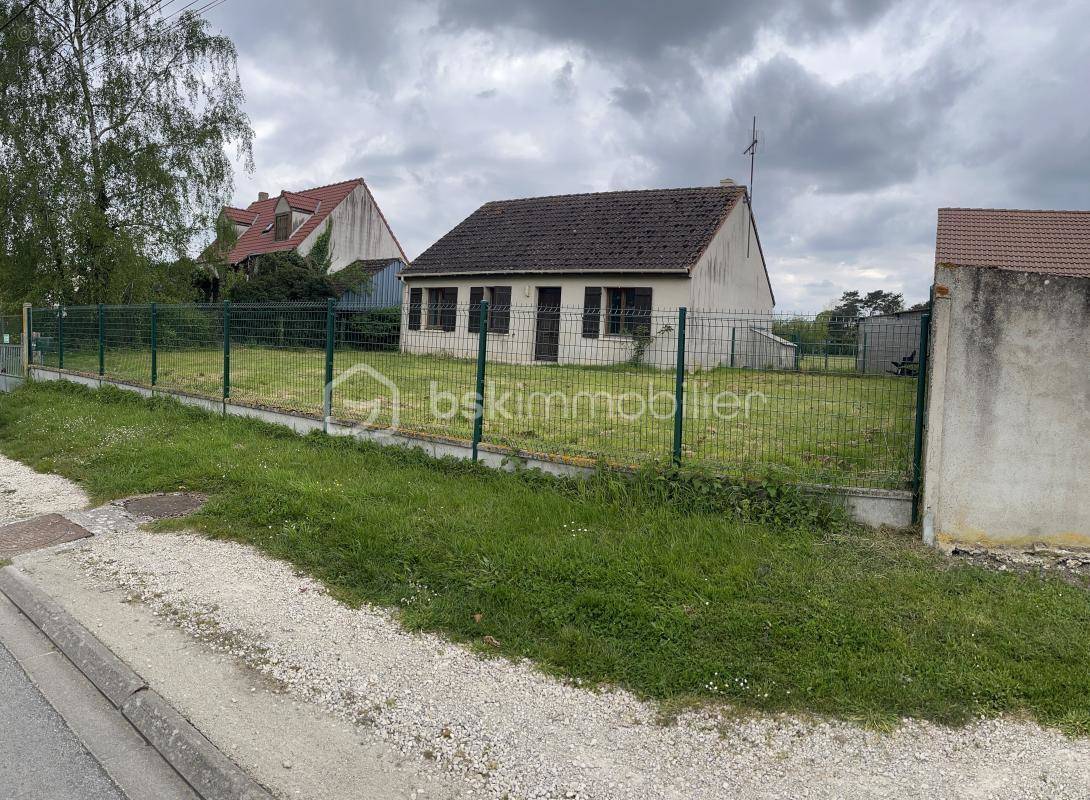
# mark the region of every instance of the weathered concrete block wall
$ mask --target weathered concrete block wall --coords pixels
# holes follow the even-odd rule
[[[1090,279],[980,268],[938,268],[936,276],[923,505],[925,534],[932,532],[937,543],[969,542],[995,546],[1017,546],[1037,542],[1090,548]]]

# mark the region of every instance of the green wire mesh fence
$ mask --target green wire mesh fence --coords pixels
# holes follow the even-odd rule
[[[913,481],[923,313],[857,318],[691,310],[491,306],[483,300],[469,305],[432,302],[403,308],[363,309],[325,303],[97,306],[35,309],[30,313],[34,364],[139,385],[378,428],[396,427],[402,434],[451,439],[497,449],[585,463],[603,462],[622,466],[672,459],[745,475],[776,468],[801,481],[845,487],[908,489]]]

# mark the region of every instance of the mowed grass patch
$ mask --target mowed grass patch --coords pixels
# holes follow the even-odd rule
[[[720,368],[691,372],[686,378],[683,456],[687,461],[746,474],[775,464],[800,480],[823,484],[904,489],[910,486],[916,389],[915,378],[839,373],[842,357],[826,372],[818,370],[784,371]],[[605,365],[510,364],[488,361],[486,372],[484,442],[501,447],[629,465],[670,459],[673,451],[675,371],[627,364]],[[469,441],[472,435],[472,396],[475,389],[475,359],[398,352],[339,349],[334,356],[334,376],[349,375],[333,389],[333,412],[337,418],[388,425],[394,422],[394,391],[375,374],[382,374],[396,385],[397,424],[406,431]],[[321,416],[325,375],[324,348],[279,348],[234,344],[231,350],[230,395],[236,402]],[[223,349],[161,347],[158,354],[158,386],[215,398],[222,397]],[[107,349],[104,360],[107,377],[140,385],[151,385],[149,349]],[[98,350],[69,344],[64,368],[97,375]]]
[[[473,643],[487,652],[531,659],[546,671],[585,682],[625,686],[641,696],[674,703],[725,701],[742,710],[811,712],[886,724],[906,715],[951,724],[1005,713],[1026,714],[1074,733],[1090,733],[1090,593],[1057,580],[957,566],[905,536],[853,530],[746,524],[731,514],[702,512],[686,493],[657,492],[605,474],[585,484],[514,474],[319,435],[305,438],[248,420],[214,417],[169,401],[57,384],[32,384],[0,399],[0,451],[34,466],[78,480],[98,502],[135,493],[188,489],[209,493],[206,509],[184,523],[210,535],[248,543],[322,580],[336,596],[351,604],[367,602],[399,608],[405,625]]]

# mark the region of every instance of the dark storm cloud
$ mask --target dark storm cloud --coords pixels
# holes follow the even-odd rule
[[[639,86],[621,86],[613,88],[610,92],[612,103],[634,116],[638,117],[651,108],[654,101],[652,94],[647,88]]]
[[[943,57],[906,80],[889,85],[874,76],[862,76],[834,87],[787,56],[781,54],[767,63],[739,88],[731,101],[735,111],[735,127],[745,129],[752,111],[757,111],[764,138],[762,149],[768,163],[780,172],[790,173],[795,181],[811,184],[823,192],[851,192],[871,190],[914,179],[942,130],[945,113],[970,81]]]
[[[783,30],[793,38],[817,38],[834,31],[871,22],[885,11],[892,3],[874,0],[805,0],[765,2],[750,0],[690,0],[668,3],[657,0],[549,0],[445,0],[440,5],[440,23],[448,28],[493,30],[501,28],[523,29],[550,39],[578,44],[596,51],[638,59],[656,55],[663,49],[689,45],[721,32],[729,33],[730,57],[736,58],[750,51],[757,31],[767,27]]]

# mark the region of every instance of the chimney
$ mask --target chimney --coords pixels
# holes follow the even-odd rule
[[[731,187],[736,185],[735,181],[731,178],[724,178],[719,181],[721,187]]]
[[[258,201],[265,201],[269,199],[269,193],[262,191],[258,193]]]

